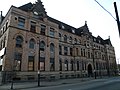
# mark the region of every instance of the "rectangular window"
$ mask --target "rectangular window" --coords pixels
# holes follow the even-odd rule
[[[34,71],[34,56],[28,56],[28,71]]]
[[[84,56],[83,54],[84,58],[86,56],[85,53],[85,49],[83,49]]]
[[[40,71],[45,71],[45,57],[40,57]]]
[[[14,70],[19,71],[21,70],[21,65],[22,57],[22,53],[15,52],[14,63]]]
[[[72,57],[73,53],[72,55],[73,50],[74,49],[70,48],[70,54]]]
[[[45,25],[41,25],[41,29],[40,34],[45,35],[46,26]]]
[[[77,69],[78,71],[80,66],[79,65],[79,61],[77,61]]]
[[[68,71],[68,64],[66,62],[65,65],[64,63],[65,71]]]
[[[24,28],[25,26],[25,19],[20,17],[18,17],[18,27],[20,28]]]
[[[82,60],[82,70],[84,70],[84,62]]]
[[[55,66],[54,63],[55,65],[54,59],[55,58],[50,58],[50,71],[54,71],[55,70]]]
[[[32,32],[36,32],[36,22],[31,21],[31,25],[30,30]]]
[[[59,54],[62,55],[62,48],[63,47],[59,46]]]
[[[88,58],[90,58],[90,52],[88,52]]]
[[[83,49],[81,47],[81,56],[83,56]]]
[[[68,51],[68,48],[66,47],[64,47],[64,55],[67,55]]]
[[[50,28],[49,36],[54,37],[55,33],[54,29],[52,28]]]
[[[79,55],[79,51],[77,47],[76,49],[76,55],[78,56]]]

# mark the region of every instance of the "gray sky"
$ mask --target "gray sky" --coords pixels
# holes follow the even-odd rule
[[[48,15],[67,24],[68,24],[77,28],[83,26],[85,23],[86,20],[90,31],[93,35],[97,37],[98,35],[102,37],[104,39],[108,39],[109,35],[111,40],[111,41],[113,45],[115,48],[116,56],[116,60],[120,59],[120,53],[119,55],[120,47],[120,40],[118,32],[117,23],[109,14],[105,11],[93,0],[41,0],[43,3],[45,8]],[[36,3],[34,2],[38,0],[1,0],[0,3],[0,11],[3,11],[3,15],[5,15],[9,9],[11,5],[18,7],[23,5],[29,2]],[[114,10],[114,7],[113,2],[116,2],[118,7],[118,11],[120,15],[120,0],[96,0],[102,5],[116,18]]]

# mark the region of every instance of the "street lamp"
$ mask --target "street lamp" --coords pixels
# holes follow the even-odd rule
[[[40,41],[39,39],[38,46],[39,44],[39,48],[38,51],[39,49],[38,54],[38,88],[40,85]]]

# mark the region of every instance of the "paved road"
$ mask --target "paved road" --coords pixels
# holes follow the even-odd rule
[[[81,83],[72,84],[68,84],[56,86],[46,87],[38,87],[26,89],[21,89],[24,90],[120,90],[120,77],[114,77],[116,78],[102,79],[98,79],[94,80]]]

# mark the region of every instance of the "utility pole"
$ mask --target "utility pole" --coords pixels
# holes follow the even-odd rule
[[[120,25],[118,12],[116,2],[114,2],[114,6],[116,15],[116,19],[118,27],[119,35],[120,37]]]

